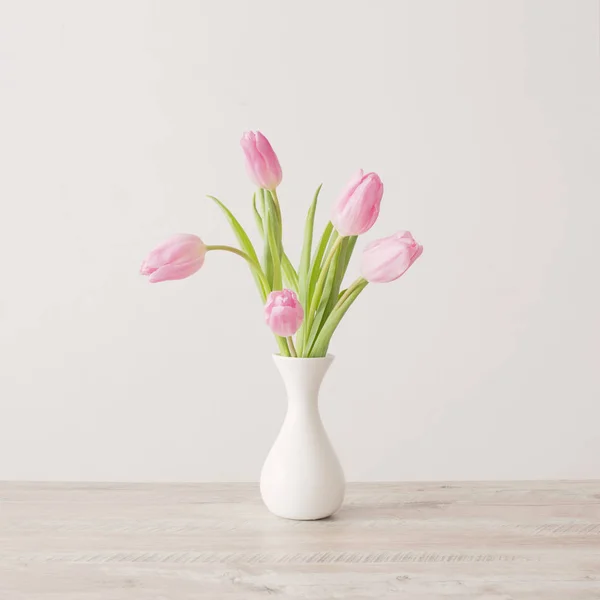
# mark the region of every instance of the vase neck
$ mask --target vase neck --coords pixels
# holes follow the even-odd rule
[[[318,395],[321,384],[333,360],[333,356],[329,356],[321,358],[306,359],[298,358],[283,358],[279,356],[274,357],[275,362],[282,378],[287,392],[289,406],[300,405],[317,407],[318,403]]]

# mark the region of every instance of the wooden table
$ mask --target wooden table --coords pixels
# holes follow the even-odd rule
[[[261,505],[256,484],[40,484],[0,483],[0,600],[251,600],[259,598],[417,600],[442,598],[490,600],[600,600],[600,482],[572,482],[351,484],[344,507],[334,518],[316,522],[291,522],[271,516]]]

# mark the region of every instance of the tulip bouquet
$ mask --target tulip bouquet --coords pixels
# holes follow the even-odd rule
[[[224,245],[206,245],[199,237],[189,234],[175,235],[154,249],[142,264],[141,271],[152,282],[183,279],[192,275],[202,267],[208,251],[224,251],[232,253],[246,260],[254,277],[264,307],[265,321],[275,335],[281,356],[306,358],[325,356],[334,333],[344,315],[369,283],[385,283],[400,278],[424,250],[407,231],[401,231],[368,244],[362,254],[361,275],[344,289],[343,282],[358,236],[367,232],[378,218],[384,186],[377,174],[358,171],[340,195],[332,210],[331,218],[314,247],[313,242],[314,221],[321,185],[317,188],[306,218],[300,263],[296,270],[286,253],[283,241],[283,219],[277,189],[283,177],[280,163],[269,141],[259,132],[247,132],[242,136],[241,144],[249,177],[257,187],[253,197],[253,212],[263,244],[261,259],[245,230],[229,209],[217,198],[209,196],[223,212],[237,237],[240,248]]]

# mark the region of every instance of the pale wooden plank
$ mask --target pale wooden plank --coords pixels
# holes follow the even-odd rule
[[[213,598],[250,599],[277,595],[282,598],[502,598],[587,600],[600,598],[600,482],[560,482],[350,484],[346,505],[333,519],[317,522],[295,522],[278,519],[265,512],[254,484],[52,484],[0,483],[0,599],[5,600],[109,600]]]

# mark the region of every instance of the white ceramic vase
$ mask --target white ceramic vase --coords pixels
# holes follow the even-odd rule
[[[343,471],[325,430],[319,414],[318,396],[321,383],[334,358],[331,354],[323,358],[289,358],[276,355],[274,360],[284,382],[288,398],[287,413],[279,434],[264,463],[260,481],[261,495],[266,506],[275,515],[285,518],[299,520],[314,520],[329,517],[340,508],[344,497],[345,481]]]

